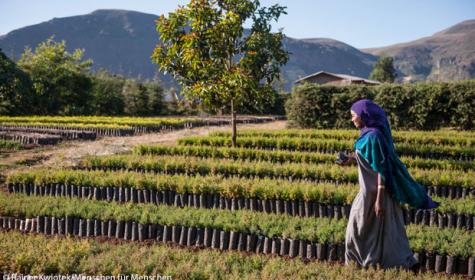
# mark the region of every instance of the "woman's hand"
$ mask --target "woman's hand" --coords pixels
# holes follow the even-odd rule
[[[340,164],[342,165],[348,165],[352,163],[352,162],[356,160],[354,156],[350,155],[349,155],[347,159],[346,161],[345,159],[345,161]]]

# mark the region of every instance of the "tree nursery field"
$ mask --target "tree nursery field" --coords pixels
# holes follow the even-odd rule
[[[0,195],[0,250],[0,270],[26,274],[62,273],[103,274],[129,273],[170,275],[174,278],[332,278],[347,277],[389,279],[427,279],[451,277],[473,277],[475,272],[475,168],[475,132],[440,130],[427,132],[415,131],[394,131],[397,152],[415,180],[424,186],[441,207],[430,210],[415,210],[403,205],[404,219],[411,248],[421,264],[421,272],[417,274],[405,271],[373,269],[363,270],[343,264],[345,231],[352,202],[359,189],[356,165],[342,166],[335,164],[336,152],[350,150],[358,135],[356,130],[336,129],[285,129],[281,130],[240,130],[237,134],[236,146],[232,148],[231,133],[226,131],[213,132],[206,136],[191,136],[178,139],[177,145],[137,145],[131,153],[107,156],[88,156],[72,169],[46,169],[42,167],[18,170],[7,174]],[[57,128],[62,125],[60,120],[50,121]],[[48,122],[49,118],[40,118],[31,122]],[[121,125],[130,125],[130,120],[124,119]]]

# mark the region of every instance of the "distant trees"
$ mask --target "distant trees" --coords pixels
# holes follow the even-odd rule
[[[381,56],[378,60],[373,69],[369,77],[369,79],[375,80],[380,82],[393,83],[397,75],[396,76],[396,71],[393,65],[393,58],[391,57],[385,56]]]
[[[125,105],[124,110],[127,115],[144,116],[148,116],[156,114],[163,114],[162,109],[164,108],[163,97],[163,90],[158,83],[139,83],[133,80],[128,79],[125,83],[122,90],[122,94],[125,100]]]
[[[39,44],[33,52],[30,48],[26,49],[18,63],[18,64],[31,78],[33,85],[33,89],[37,97],[35,106],[40,114],[65,115],[74,115],[89,114],[87,104],[90,99],[90,95],[92,83],[88,73],[92,64],[91,60],[82,60],[84,50],[77,49],[72,53],[67,52],[65,42],[55,42],[50,38]]]
[[[125,78],[118,76],[110,75],[106,70],[102,69],[96,73],[96,75],[92,76],[93,84],[91,95],[92,95],[91,106],[91,115],[124,115],[125,101],[122,94],[122,89],[125,83]]]
[[[43,42],[33,50],[27,47],[17,65],[0,52],[0,114],[7,115],[35,114],[40,115],[115,115],[148,116],[160,115],[168,113],[164,99],[163,89],[158,81],[140,81],[110,74],[104,70],[100,70],[96,73],[91,72],[92,60],[83,60],[84,50],[77,49],[70,53],[66,50],[66,42],[55,42],[52,37]]]
[[[127,79],[121,76],[113,75],[104,70],[100,70],[96,75],[92,76],[93,84],[91,106],[92,109],[91,114],[96,115],[117,115],[140,116],[152,116],[163,115],[168,113],[164,99],[164,92],[158,81],[138,81],[134,79]]]
[[[217,84],[212,84],[213,90],[208,96],[207,103],[198,98],[183,100],[182,93],[171,87],[165,92],[158,79],[150,80],[132,79],[109,73],[103,69],[92,72],[93,61],[84,59],[84,51],[79,49],[68,51],[65,41],[57,42],[51,37],[34,48],[27,48],[17,64],[0,51],[0,115],[108,115],[151,116],[172,114],[179,115],[197,114],[203,111],[213,113],[219,111],[252,114],[284,114],[283,105],[289,95],[282,93],[277,94],[272,88],[279,88],[283,82],[277,79],[279,66],[287,57],[287,53],[281,49],[281,34],[266,33],[270,27],[267,23],[267,19],[263,19],[259,27],[255,27],[253,34],[245,41],[239,43],[243,56],[237,55],[232,58],[234,73],[214,73],[214,79],[221,76],[224,80]],[[222,65],[216,65],[215,71],[225,71]],[[234,98],[232,111],[229,100],[230,97]],[[274,7],[273,14],[282,11]],[[255,17],[264,16],[268,11],[264,9],[263,14]],[[165,95],[171,97],[165,101]],[[224,87],[233,84],[231,88]]]
[[[14,115],[31,114],[35,97],[30,77],[24,72],[0,50],[0,115]]]

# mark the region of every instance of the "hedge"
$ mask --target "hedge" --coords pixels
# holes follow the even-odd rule
[[[461,129],[475,129],[475,80],[437,83],[399,84],[385,84],[377,86],[347,86],[343,87],[306,84],[294,88],[291,97],[286,104],[287,116],[292,126],[307,128],[323,128],[352,127],[350,112],[351,105],[356,101],[363,98],[371,99],[384,108],[387,113],[393,128],[435,129],[442,127],[453,127]]]

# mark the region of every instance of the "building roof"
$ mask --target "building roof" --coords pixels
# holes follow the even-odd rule
[[[360,77],[344,74],[338,74],[325,71],[320,71],[313,74],[306,76],[295,81],[295,83],[299,83],[304,81],[310,78],[316,77],[316,76],[324,74],[336,77],[337,78],[347,80],[351,82],[363,82],[369,84],[381,84],[380,82],[373,80],[371,80]]]

